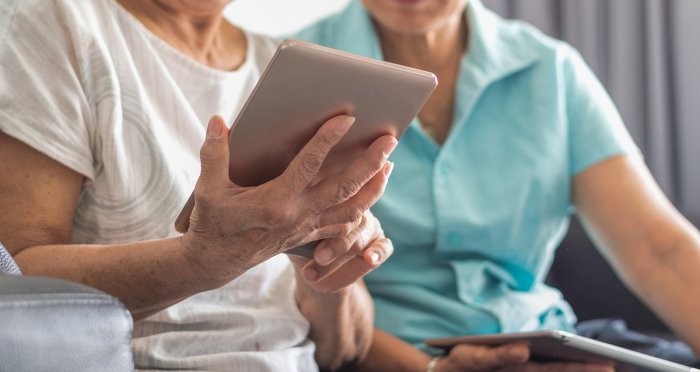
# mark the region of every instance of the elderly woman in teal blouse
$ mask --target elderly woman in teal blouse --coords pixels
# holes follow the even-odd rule
[[[570,213],[577,213],[591,236],[620,276],[697,353],[700,349],[700,288],[689,283],[700,283],[700,234],[671,205],[650,175],[609,96],[576,51],[567,44],[550,38],[525,23],[504,20],[474,0],[353,0],[344,11],[301,32],[296,37],[354,53],[435,72],[440,85],[410,127],[392,157],[395,167],[390,185],[373,210],[397,248],[394,257],[366,279],[375,301],[377,331],[366,369],[388,363],[392,368],[423,369],[431,358],[420,349],[423,339],[468,334],[523,331],[550,328],[573,330],[576,318],[559,292],[543,283],[556,249],[567,231]],[[515,360],[527,358],[527,351],[513,346],[487,358],[507,360],[506,351],[512,351]],[[458,349],[430,367],[459,367]],[[471,349],[472,354],[485,350]]]

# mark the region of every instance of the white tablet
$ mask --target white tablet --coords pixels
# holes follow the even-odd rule
[[[607,363],[613,364],[617,372],[636,371],[655,371],[682,372],[699,371],[696,369],[598,341],[559,330],[548,330],[535,332],[466,336],[425,340],[426,345],[438,348],[449,349],[459,344],[466,344],[495,346],[513,343],[521,343],[526,344],[530,347],[532,360],[539,362],[565,361],[578,362]]]
[[[229,176],[234,183],[243,186],[255,186],[275,178],[283,172],[291,161],[325,121],[339,114],[350,114],[357,120],[350,130],[328,155],[320,172],[320,177],[342,170],[361,155],[374,140],[384,135],[400,138],[438,84],[433,73],[359,56],[329,48],[290,39],[282,42],[259,81],[232,125],[229,139],[230,157]],[[184,233],[188,229],[190,215],[195,203],[192,195],[174,224],[177,230]],[[311,257],[314,244],[308,244],[302,249],[293,249],[289,253]]]

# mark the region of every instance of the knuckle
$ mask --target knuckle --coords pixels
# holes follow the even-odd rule
[[[356,222],[360,219],[361,219],[363,214],[363,210],[358,208],[350,208],[345,211],[344,220],[347,222],[352,223]]]
[[[215,197],[206,185],[200,182],[195,186],[194,193],[195,201],[201,205],[207,206],[211,206],[214,202]]]
[[[271,225],[286,225],[288,224],[293,225],[298,222],[293,209],[285,207],[284,203],[280,204],[276,203],[263,203],[260,208],[260,215],[265,222]]]
[[[200,159],[202,163],[210,163],[214,161],[218,158],[218,152],[213,149],[209,146],[205,145],[201,147],[200,152]]]
[[[351,180],[347,180],[339,183],[338,188],[336,195],[339,200],[343,201],[348,199],[355,195],[360,188],[359,184]]]
[[[338,231],[340,235],[345,236],[349,235],[354,229],[354,224],[352,223],[344,223],[346,224],[341,224],[339,225],[339,229]]]
[[[338,133],[333,126],[324,125],[319,133],[317,146],[319,150],[323,152],[327,152],[342,138],[342,134]]]
[[[309,153],[302,157],[300,164],[301,171],[305,174],[312,174],[316,173],[323,163],[324,157],[318,154],[314,153]]]
[[[368,220],[366,215],[363,213],[361,217],[356,221],[354,222],[355,228],[360,238],[368,237],[372,236],[373,238],[377,236],[376,232],[381,229],[379,225],[370,224]]]
[[[364,248],[364,247],[359,241],[355,241],[350,247],[349,252],[355,255],[359,255],[363,252]]]
[[[394,252],[394,248],[393,243],[390,239],[384,238],[382,241],[382,247],[386,256],[386,257],[390,257]]]
[[[329,226],[328,229],[328,234],[333,237],[337,237],[337,238],[345,236],[347,233],[347,229],[345,224],[336,224],[338,225]]]
[[[371,171],[373,174],[380,171],[386,162],[386,161],[381,154],[377,156],[373,156],[370,154],[366,154],[363,158],[365,165],[369,171]]]

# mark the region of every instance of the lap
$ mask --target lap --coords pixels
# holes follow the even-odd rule
[[[617,346],[622,347],[642,353],[681,364],[696,367],[700,367],[700,361],[689,346],[680,341],[669,338],[653,336],[641,333],[628,329],[626,324],[623,320],[614,318],[606,318],[580,322],[576,327],[579,335]]]

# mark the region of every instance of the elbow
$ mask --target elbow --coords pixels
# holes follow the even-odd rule
[[[671,238],[647,241],[646,244],[639,244],[643,249],[637,250],[637,254],[628,257],[628,263],[621,273],[622,278],[630,287],[638,292],[640,288],[645,288],[651,286],[656,282],[672,273],[677,274],[679,270],[689,263],[693,263],[700,259],[700,236],[697,231],[682,231]]]

